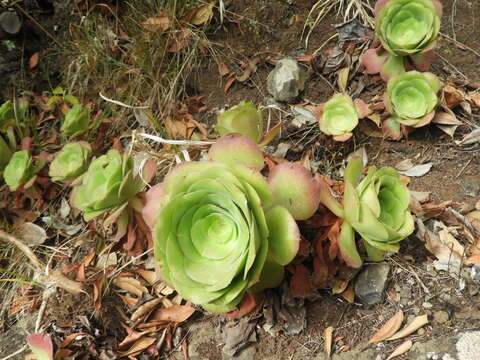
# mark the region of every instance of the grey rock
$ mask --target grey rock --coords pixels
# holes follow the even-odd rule
[[[297,98],[300,93],[304,88],[305,80],[305,74],[301,69],[297,61],[290,59],[283,59],[278,61],[275,67],[268,76],[267,81],[267,89],[276,101],[283,102],[290,102]]]
[[[21,22],[19,17],[17,13],[13,11],[6,11],[0,14],[0,30],[2,30],[7,34],[11,35],[15,35],[18,34],[21,28]]]
[[[472,266],[470,274],[472,279],[475,283],[480,284],[480,265],[476,264]]]
[[[476,196],[480,195],[480,183],[476,181],[468,181],[461,185],[463,192],[464,190],[465,195],[472,197],[476,197]]]
[[[448,312],[441,310],[443,311],[438,311],[434,312],[433,317],[434,322],[435,322],[438,324],[442,324],[446,323],[449,319],[449,315]]]
[[[458,360],[479,360],[480,338],[480,331],[476,331],[474,332],[467,332],[459,335],[456,345],[457,352],[458,356]]]
[[[379,303],[383,301],[384,296],[388,283],[388,277],[390,270],[390,265],[386,264],[370,264],[359,275],[355,282],[355,293],[361,303],[365,305],[371,306]]]

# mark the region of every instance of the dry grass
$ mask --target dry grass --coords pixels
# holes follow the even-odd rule
[[[309,37],[317,25],[330,13],[334,11],[338,14],[343,14],[343,21],[345,22],[357,18],[366,26],[374,27],[373,9],[367,0],[319,0],[314,4],[309,13],[305,24],[302,36],[305,40],[305,46],[308,47]]]
[[[102,14],[94,9],[71,24],[70,30],[72,41],[68,43],[70,47],[63,78],[67,91],[81,98],[100,92],[107,97],[135,106],[146,105],[151,109],[156,119],[161,119],[168,114],[168,105],[189,95],[186,85],[193,70],[199,66],[204,58],[215,56],[215,51],[212,45],[207,39],[204,32],[209,23],[197,26],[183,24],[185,31],[190,34],[188,44],[185,48],[175,52],[169,51],[169,47],[178,40],[181,33],[179,20],[184,14],[186,9],[201,4],[196,1],[159,0],[155,1],[128,0],[123,2],[119,11],[108,16]],[[158,16],[166,11],[171,21],[171,27],[165,32],[147,32],[140,23],[151,17]],[[109,106],[120,115],[132,114],[132,110],[126,110],[120,107],[108,105],[99,98],[95,99],[103,102],[102,107]]]

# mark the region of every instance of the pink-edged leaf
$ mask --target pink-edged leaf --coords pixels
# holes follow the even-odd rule
[[[340,142],[344,142],[348,140],[352,137],[353,134],[352,133],[348,133],[346,134],[335,136],[334,135],[333,140]]]
[[[45,334],[38,333],[34,333],[27,336],[26,340],[37,360],[53,360],[53,345],[50,336]]]
[[[390,99],[387,92],[385,92],[383,96],[383,101],[386,111],[391,114],[392,112],[393,114],[393,107],[391,103]]]
[[[412,127],[417,128],[422,127],[428,124],[432,121],[435,116],[435,110],[428,114],[421,120]]]
[[[361,62],[365,67],[367,74],[375,74],[380,73],[388,57],[388,53],[385,52],[381,54],[379,53],[384,50],[381,48],[373,48],[366,51],[361,57]]]
[[[391,78],[398,75],[405,73],[405,68],[404,57],[400,56],[391,55],[389,54],[386,61],[383,66],[380,72],[381,78],[386,82]]]
[[[220,138],[210,148],[208,155],[210,159],[230,165],[236,165],[241,164],[260,171],[264,166],[264,159],[262,151],[259,148],[255,141],[245,136],[229,134]]]
[[[269,250],[274,260],[281,265],[286,265],[294,259],[298,251],[300,242],[300,232],[295,220],[286,208],[277,205],[273,207],[266,212],[266,219],[270,233],[269,236]]]
[[[382,125],[382,128],[385,135],[389,138],[393,140],[400,140],[402,137],[402,133],[400,127],[400,125],[394,118],[390,117],[384,121]]]
[[[377,18],[381,10],[387,3],[391,1],[392,0],[378,0],[375,5],[375,15]]]
[[[415,68],[419,71],[423,72],[427,71],[430,67],[433,60],[434,54],[434,50],[430,50],[425,52],[411,55],[410,58],[412,61]]]
[[[360,268],[363,262],[359,254],[356,246],[354,229],[345,220],[342,225],[338,240],[339,249],[342,257],[347,265],[353,268]]]
[[[369,105],[362,100],[360,99],[355,99],[354,101],[358,116],[360,119],[368,116],[373,113]]]
[[[145,193],[146,199],[146,203],[142,211],[142,215],[146,224],[148,225],[152,230],[155,224],[155,221],[162,205],[162,200],[165,195],[163,188],[163,183],[154,186],[149,190]]]
[[[313,113],[316,119],[320,119],[323,113],[323,109],[325,104],[323,103],[317,106],[313,109]]]
[[[154,175],[158,165],[156,161],[152,159],[146,162],[142,171],[143,171],[142,177],[143,175],[143,180],[147,183],[149,183],[152,179]]]
[[[437,12],[440,18],[443,14],[443,6],[439,0],[432,0],[433,3],[437,10]]]
[[[268,181],[273,194],[274,203],[285,207],[292,215],[297,220],[305,220],[311,217],[317,209],[320,201],[320,194],[319,183],[305,167],[299,164],[287,163],[281,163],[273,168],[268,177]]]

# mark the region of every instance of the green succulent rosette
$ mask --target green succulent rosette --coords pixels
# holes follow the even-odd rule
[[[363,165],[361,159],[355,158],[349,162],[345,171],[345,189],[343,203],[343,207],[334,199],[326,185],[322,183],[321,202],[338,216],[344,219],[339,238],[339,246],[342,256],[348,265],[354,267],[361,267],[362,261],[356,246],[355,237],[355,231],[360,235],[370,260],[375,261],[383,260],[386,252],[397,252],[399,248],[399,242],[409,236],[414,230],[414,222],[409,208],[410,204],[410,195],[407,187],[402,182],[399,174],[394,168],[384,167],[378,170],[374,167],[370,167],[366,177],[360,182]]]
[[[261,113],[252,102],[247,102],[243,101],[218,116],[217,121],[216,128],[221,136],[233,133],[239,134],[248,137],[257,143],[263,138],[263,122]]]
[[[361,100],[357,98],[354,102],[349,96],[342,94],[336,94],[328,101],[320,106],[317,116],[318,116],[320,129],[324,134],[332,136],[335,141],[346,141],[353,135],[352,130],[358,125],[359,119],[368,115],[370,111],[367,105]]]
[[[0,107],[0,131],[4,130],[8,125],[11,121],[15,119],[15,116],[13,104],[10,100],[3,103]]]
[[[5,182],[9,187],[11,191],[15,191],[22,186],[26,188],[30,187],[34,182],[36,177],[36,173],[42,169],[45,163],[44,161],[40,156],[35,162],[27,150],[22,150],[16,152],[12,155],[8,164],[5,168],[3,175]]]
[[[183,298],[214,312],[228,312],[240,302],[247,291],[252,292],[277,286],[283,278],[285,265],[292,261],[298,251],[300,235],[295,219],[307,219],[317,210],[319,199],[318,183],[303,166],[289,163],[277,165],[266,180],[260,172],[263,167],[263,155],[254,142],[247,137],[227,135],[211,147],[210,161],[188,162],[179,164],[168,174],[162,183],[157,185],[147,192],[147,202],[143,212],[144,219],[153,230],[155,257],[158,262],[161,275]],[[234,160],[228,159],[229,154]]]
[[[72,202],[75,207],[83,212],[84,218],[87,221],[92,219],[108,211],[115,210],[127,204],[143,188],[143,183],[139,177],[134,175],[133,159],[126,154],[122,155],[116,150],[111,149],[106,154],[92,161],[78,185],[75,186],[72,192]]]
[[[55,156],[49,168],[49,175],[53,181],[70,181],[75,179],[84,173],[87,169],[92,150],[90,145],[86,142],[74,142],[72,143],[67,143]]]
[[[427,71],[430,65],[439,32],[442,13],[442,4],[437,0],[378,0],[375,7],[376,23],[375,29],[377,37],[381,43],[381,47],[368,50],[361,58],[369,74],[380,73],[385,82],[391,77],[405,72],[405,67],[410,65],[421,71]]]
[[[63,122],[60,130],[63,135],[67,137],[76,136],[80,135],[86,132],[88,129],[90,121],[90,113],[89,109],[78,104],[72,107],[67,113]]]
[[[435,109],[439,102],[438,93],[441,87],[441,82],[433,73],[422,73],[415,71],[411,71],[401,75],[397,76],[390,79],[387,84],[387,90],[384,96],[384,102],[387,110],[391,115],[386,124],[386,129],[395,137],[400,134],[400,129],[399,124],[418,128],[429,124],[435,116]]]

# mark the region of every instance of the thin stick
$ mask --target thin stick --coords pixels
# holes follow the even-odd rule
[[[455,43],[460,46],[461,46],[470,51],[477,56],[480,57],[480,53],[464,44],[453,38],[441,32],[439,34],[443,37]]]
[[[25,345],[20,349],[11,354],[4,357],[0,359],[1,360],[6,360],[11,359],[22,353],[28,349],[28,345]]]
[[[25,16],[35,25],[41,30],[56,43],[59,47],[63,48],[64,46],[47,30],[35,19],[29,14],[19,5],[15,3],[14,5],[17,10],[18,10]]]

